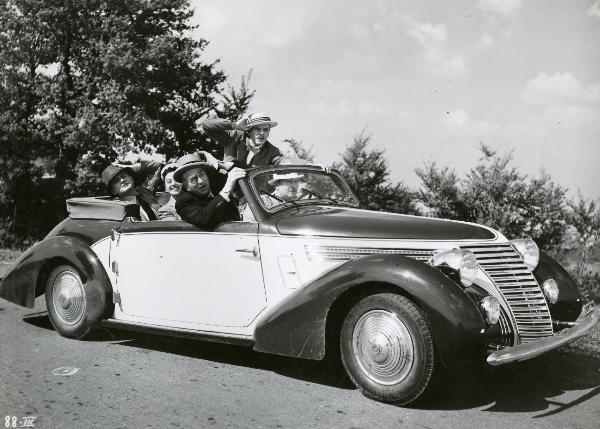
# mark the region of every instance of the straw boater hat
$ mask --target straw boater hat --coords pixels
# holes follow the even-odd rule
[[[197,167],[211,167],[211,165],[203,154],[194,153],[192,154],[184,155],[178,159],[176,163],[177,167],[174,172],[173,176],[174,180],[181,183],[182,180],[181,177],[184,172],[192,168]]]
[[[163,181],[164,182],[166,174],[167,174],[170,172],[172,172],[177,169],[177,164],[173,162],[167,164],[161,169],[161,173],[160,174]]]
[[[304,177],[304,176],[305,175],[294,172],[290,172],[290,173],[279,174],[275,173],[273,174],[272,178],[268,181],[269,185],[274,185],[278,182],[282,180],[298,180]]]
[[[249,116],[243,123],[243,126],[246,132],[247,131],[254,127],[262,125],[267,125],[272,128],[278,125],[278,123],[271,120],[270,116],[266,113],[256,113]]]

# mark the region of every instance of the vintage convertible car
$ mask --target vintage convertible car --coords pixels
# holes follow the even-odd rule
[[[576,285],[563,268],[528,239],[508,240],[499,232],[478,224],[361,210],[357,199],[338,172],[326,172],[315,166],[283,166],[256,168],[240,181],[240,191],[254,220],[223,223],[213,231],[204,231],[182,221],[139,221],[139,208],[136,204],[99,198],[72,199],[67,202],[69,217],[20,257],[0,284],[0,296],[19,305],[33,307],[35,297],[45,294],[49,317],[56,330],[65,337],[82,338],[94,324],[246,345],[260,352],[317,360],[326,356],[340,357],[349,377],[368,398],[405,405],[423,395],[444,370],[482,363],[498,365],[529,359],[578,338],[598,322],[599,310],[583,304]],[[280,178],[295,179],[295,194],[278,195],[273,186]]]

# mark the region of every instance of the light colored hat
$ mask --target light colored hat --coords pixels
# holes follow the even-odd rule
[[[262,125],[267,125],[272,128],[278,125],[278,123],[271,120],[270,116],[266,113],[256,113],[249,116],[246,121],[244,125],[246,131],[247,131],[254,127]]]
[[[199,153],[194,153],[192,154],[184,155],[178,159],[176,163],[177,167],[174,172],[173,175],[174,180],[181,183],[181,177],[184,172],[192,168],[197,167],[211,167],[211,165],[203,154]]]
[[[284,180],[298,180],[304,177],[304,176],[305,175],[294,172],[289,172],[291,173],[277,174],[276,172],[268,182],[271,185],[273,185],[279,181]]]
[[[177,168],[177,164],[175,163],[168,163],[161,169],[161,173],[160,174],[163,181],[164,183],[165,177],[169,172],[172,172],[176,170]]]

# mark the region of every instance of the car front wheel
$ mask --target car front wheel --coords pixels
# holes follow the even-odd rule
[[[428,319],[421,309],[408,299],[400,295],[389,293],[382,293],[368,296],[362,299],[351,308],[343,323],[340,338],[340,346],[342,362],[350,378],[365,396],[380,401],[399,404],[407,404],[422,396],[431,384],[436,364],[437,366],[435,347]]]
[[[56,331],[63,336],[70,338],[81,338],[88,333],[91,327],[86,321],[86,299],[85,290],[81,278],[76,269],[68,265],[60,265],[52,270],[47,280],[45,297],[48,312],[50,320]]]

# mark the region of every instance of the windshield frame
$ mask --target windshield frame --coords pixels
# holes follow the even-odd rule
[[[280,166],[271,166],[258,168],[248,172],[246,180],[249,186],[249,189],[253,195],[253,199],[257,202],[262,211],[270,215],[291,208],[299,208],[299,207],[320,205],[349,207],[356,208],[360,208],[360,202],[343,177],[337,170],[333,169],[327,174],[321,167],[308,165],[284,165]],[[265,205],[260,197],[260,190],[257,188],[254,180],[256,176],[266,174],[277,172],[307,172],[320,174],[326,176],[333,176],[332,180],[339,185],[340,189],[348,195],[352,201],[340,200],[336,200],[337,203],[333,203],[330,199],[325,198],[321,199],[312,199],[298,200],[282,203],[269,208]]]

